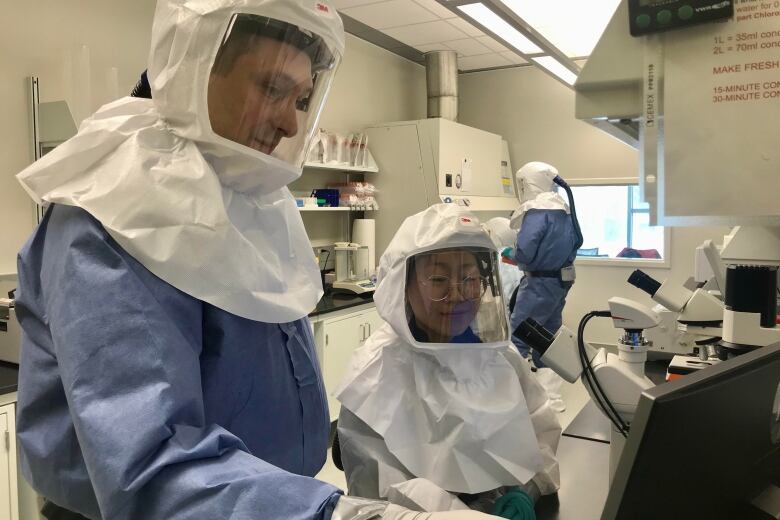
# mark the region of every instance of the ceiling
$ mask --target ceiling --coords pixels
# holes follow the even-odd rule
[[[343,16],[347,31],[414,61],[423,62],[422,53],[437,50],[455,50],[458,54],[458,66],[462,72],[515,66],[528,64],[523,58],[480,30],[435,0],[330,0]],[[578,0],[502,0],[538,31],[571,58],[582,57],[589,54],[620,0],[600,0],[596,3]]]
[[[527,63],[524,59],[497,42],[434,0],[332,0],[332,4],[343,14],[402,43],[422,53],[437,50],[455,50],[458,54],[458,68],[464,71],[503,67]],[[349,24],[345,24],[349,30]]]

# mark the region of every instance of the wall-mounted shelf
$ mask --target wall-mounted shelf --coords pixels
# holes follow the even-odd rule
[[[298,209],[303,212],[347,212],[352,211],[350,207],[299,207]]]
[[[379,171],[375,160],[369,149],[368,154],[368,164],[366,167],[360,166],[351,166],[345,163],[327,163],[311,162],[307,161],[304,165],[304,168],[307,168],[348,173],[378,173]]]
[[[354,209],[350,207],[317,207],[316,208],[310,207],[298,207],[299,211],[312,212],[323,212],[327,211],[334,212],[347,212],[351,211],[358,212],[367,212],[378,211],[371,209]]]
[[[362,167],[351,166],[344,164],[336,164],[314,163],[308,162],[304,164],[304,168],[318,169],[323,170],[356,173],[378,173],[378,169],[376,166],[370,167]]]

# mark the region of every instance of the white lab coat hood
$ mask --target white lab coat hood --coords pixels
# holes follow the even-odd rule
[[[284,21],[320,36],[338,59],[344,54],[345,40],[342,22],[335,9],[326,2],[318,0],[163,0],[158,2],[154,20],[148,75],[153,98],[159,113],[170,130],[178,136],[198,142],[201,149],[212,161],[223,185],[245,192],[258,189],[267,194],[284,186],[301,176],[300,168],[277,158],[248,148],[215,134],[211,129],[207,105],[208,82],[220,45],[234,14],[255,14]]]
[[[511,345],[508,341],[488,344],[423,344],[416,342],[408,326],[405,308],[406,259],[419,252],[463,246],[494,249],[492,242],[475,217],[456,206],[443,204],[430,208],[405,220],[381,259],[375,300],[378,312],[386,322],[354,355],[349,369],[337,396],[342,405],[382,437],[389,451],[414,476],[428,479],[447,491],[477,493],[507,485],[519,485],[528,482],[544,465],[517,372],[506,357]],[[378,459],[380,486],[384,492],[393,481],[393,470],[383,476],[382,461]]]
[[[551,165],[541,162],[529,162],[516,172],[516,183],[518,187],[518,199],[521,205],[513,213],[510,220],[510,227],[515,230],[519,230],[522,225],[523,218],[528,211],[535,209],[570,211],[568,205],[556,191],[556,185],[554,180],[558,175],[558,170]]]
[[[407,278],[407,259],[417,254],[440,249],[463,247],[476,247],[491,250],[495,249],[492,241],[481,225],[477,217],[461,207],[451,204],[438,204],[406,219],[401,225],[380,260],[377,276],[377,288],[374,295],[377,311],[384,321],[391,324],[394,331],[407,342],[419,349],[435,349],[439,351],[449,348],[466,348],[487,349],[505,345],[483,343],[467,345],[419,343],[414,337],[407,323],[405,286]]]
[[[155,16],[148,73],[154,100],[125,98],[106,105],[81,124],[78,134],[16,176],[35,202],[74,205],[88,211],[125,250],[157,276],[187,294],[242,317],[265,322],[288,322],[308,315],[323,294],[318,269],[295,202],[285,185],[301,175],[291,164],[220,137],[211,131],[206,103],[208,75],[225,30],[234,13],[258,14],[286,21],[317,33],[327,42],[335,56],[340,56],[344,47],[343,27],[334,9],[320,0],[159,0]]]

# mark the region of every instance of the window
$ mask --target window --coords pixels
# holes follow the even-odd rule
[[[635,185],[588,185],[584,186],[571,186],[584,242],[577,256],[584,257],[641,260],[663,260],[667,251],[667,232],[663,226],[649,226],[649,205],[641,201],[639,187]]]

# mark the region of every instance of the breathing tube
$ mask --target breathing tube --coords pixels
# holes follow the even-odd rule
[[[133,89],[130,95],[132,97],[151,99],[152,97],[151,91],[146,70],[141,74],[141,76],[139,80]]]
[[[563,188],[567,195],[568,201],[569,202],[571,219],[577,236],[577,241],[575,251],[579,250],[584,242],[580,227],[576,213],[574,198],[571,189],[564,179],[557,174],[553,181],[554,183]]]

